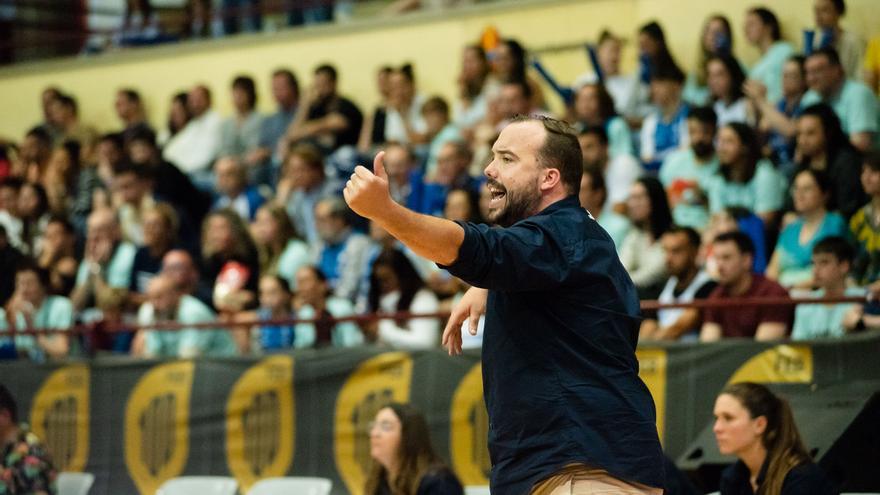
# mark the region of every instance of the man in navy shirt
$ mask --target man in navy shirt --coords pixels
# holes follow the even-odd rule
[[[577,197],[582,172],[581,155],[576,136],[567,124],[548,118],[518,118],[504,129],[492,148],[493,159],[485,171],[492,196],[489,219],[500,229],[417,214],[397,204],[390,198],[381,151],[374,160],[374,172],[358,166],[343,192],[353,211],[376,222],[419,255],[431,259],[474,286],[455,309],[443,338],[451,353],[461,352],[461,323],[470,320],[472,330],[483,311],[486,318],[483,352],[484,393],[490,421],[489,446],[493,466],[491,477],[492,492],[505,494],[618,493],[660,494],[664,482],[663,459],[655,425],[655,410],[650,394],[638,375],[638,364],[634,353],[637,341],[639,306],[635,288],[620,262],[611,238],[579,205]]]

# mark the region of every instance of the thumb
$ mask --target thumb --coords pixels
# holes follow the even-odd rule
[[[384,165],[384,161],[385,151],[381,151],[376,154],[374,159],[373,166],[373,173],[378,177],[383,179],[387,179],[387,174]]]

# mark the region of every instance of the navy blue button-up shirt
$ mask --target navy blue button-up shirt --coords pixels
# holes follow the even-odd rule
[[[633,283],[620,262],[611,238],[571,196],[506,229],[461,223],[466,233],[456,262],[446,269],[474,286],[489,289],[482,354],[484,394],[490,420],[489,447],[492,464],[491,484],[494,494],[527,494],[535,484],[572,462],[603,469],[623,480],[661,488],[664,483],[663,457],[655,425],[655,410],[651,395],[639,376],[635,351],[638,335],[639,303]]]

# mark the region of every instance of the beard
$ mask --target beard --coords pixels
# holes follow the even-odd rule
[[[711,157],[714,152],[714,145],[710,142],[694,142],[691,146],[694,153],[698,158],[703,159],[707,159]]]
[[[541,197],[537,189],[516,191],[512,190],[508,190],[500,183],[490,178],[487,183],[490,188],[505,193],[502,199],[503,204],[498,207],[489,209],[489,215],[487,220],[502,227],[508,227],[534,214],[540,203]]]

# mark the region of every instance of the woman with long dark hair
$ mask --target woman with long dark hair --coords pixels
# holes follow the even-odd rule
[[[721,128],[718,135],[716,150],[721,170],[708,180],[705,188],[709,201],[710,213],[717,213],[730,206],[742,207],[754,213],[761,218],[766,227],[774,225],[784,202],[785,181],[768,160],[762,158],[761,150],[755,131],[745,123],[731,123]]]
[[[795,164],[798,171],[807,168],[826,172],[832,180],[832,186],[829,210],[837,209],[847,219],[869,200],[860,186],[861,165],[862,161],[859,153],[852,145],[849,138],[842,129],[839,118],[831,107],[825,104],[815,104],[804,109],[797,121],[797,133],[795,153]]]
[[[403,252],[395,249],[388,249],[381,252],[372,265],[368,303],[371,312],[392,313],[407,312],[417,314],[424,314],[437,312],[439,308],[437,297],[427,288],[412,263]],[[396,348],[415,349],[430,349],[439,345],[440,323],[436,318],[427,318],[405,318],[383,319],[378,322],[377,335],[378,341]]]
[[[529,86],[531,90],[531,108],[545,108],[545,101],[542,90],[536,81],[527,75],[527,53],[525,48],[515,39],[504,39],[495,50],[494,64],[495,74],[500,83],[517,82],[526,82]]]
[[[733,34],[729,20],[723,14],[713,14],[707,18],[703,25],[694,73],[689,73],[682,97],[689,103],[700,106],[710,103],[711,94],[708,84],[709,77],[708,68],[708,62],[713,57],[732,53],[733,45]]]
[[[661,236],[672,226],[672,218],[665,190],[659,180],[651,177],[641,177],[632,185],[627,203],[627,214],[633,226],[624,239],[620,249],[620,259],[633,281],[641,299],[651,299],[659,295],[666,277],[665,257],[660,241]]]
[[[379,410],[374,421],[369,425],[370,453],[373,462],[364,490],[365,495],[463,495],[463,488],[459,481],[434,450],[425,417],[410,404],[391,403]]]
[[[839,493],[818,466],[813,462],[800,437],[790,406],[786,400],[777,396],[764,385],[748,382],[729,384],[716,399],[714,410],[715,421],[713,429],[721,454],[737,456],[738,461],[722,473],[720,495],[792,495],[796,494],[827,495]]]
[[[752,120],[747,102],[743,92],[743,87],[746,77],[739,63],[731,54],[718,54],[710,57],[706,62],[707,82],[714,110],[717,116],[719,126],[734,122],[746,123]]]

